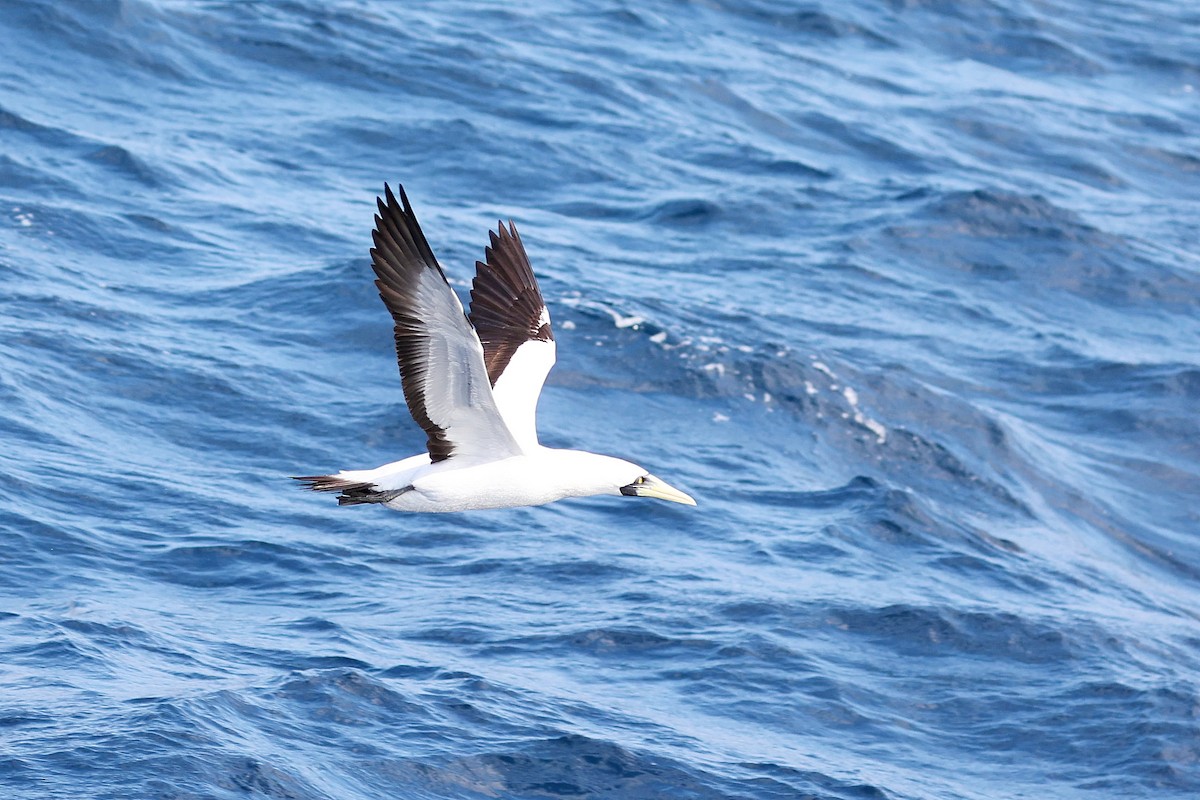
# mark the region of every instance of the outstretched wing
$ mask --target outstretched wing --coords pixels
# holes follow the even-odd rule
[[[498,232],[490,232],[490,244],[485,250],[486,262],[476,262],[477,272],[472,286],[470,320],[474,326],[484,351],[484,361],[497,406],[519,445],[527,450],[537,446],[536,407],[544,381],[556,358],[556,347],[547,310],[518,232],[510,220],[508,227],[498,222]]]
[[[398,187],[402,203],[398,201],[385,183],[385,199],[379,199],[371,252],[379,292],[395,323],[395,342],[405,399],[414,420],[425,430],[430,457],[434,463],[451,457],[497,460],[521,453],[499,410],[493,395],[481,345],[456,294],[449,285],[414,216],[402,186]]]

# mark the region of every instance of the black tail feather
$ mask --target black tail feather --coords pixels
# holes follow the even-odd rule
[[[326,492],[339,492],[338,505],[347,505],[385,503],[404,493],[411,487],[395,490],[379,490],[374,483],[348,481],[337,476],[323,475],[321,476],[293,476],[293,479],[303,483],[305,488],[315,491]]]
[[[301,481],[307,489],[324,492],[369,490],[374,488],[374,484],[367,482],[354,482],[330,475],[322,475],[318,476],[293,476],[293,480]]]

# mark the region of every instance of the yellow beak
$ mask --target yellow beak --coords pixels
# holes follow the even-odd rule
[[[632,485],[633,493],[637,496],[655,498],[687,505],[696,506],[696,501],[689,495],[671,486],[653,475],[645,475],[642,482]]]

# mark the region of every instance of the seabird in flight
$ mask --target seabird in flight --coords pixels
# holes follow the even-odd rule
[[[295,478],[314,491],[339,492],[339,505],[378,503],[399,511],[443,512],[539,505],[565,498],[608,494],[656,498],[695,506],[693,498],[627,461],[583,451],[548,448],[538,443],[535,421],[536,405],[546,376],[555,361],[556,348],[549,315],[518,232],[511,221],[491,234],[484,262],[477,262],[469,317],[431,251],[401,185],[399,202],[385,183],[385,198],[378,199],[371,253],[379,293],[394,321],[394,334],[403,391],[411,416],[427,435],[427,452],[373,469],[340,471],[336,474]]]

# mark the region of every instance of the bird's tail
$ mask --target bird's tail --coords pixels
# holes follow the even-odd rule
[[[293,476],[294,480],[300,481],[308,489],[321,492],[339,492],[338,505],[349,505],[379,503],[385,503],[402,494],[405,490],[381,490],[373,483],[361,481],[354,481],[334,475],[323,475],[319,476]]]

